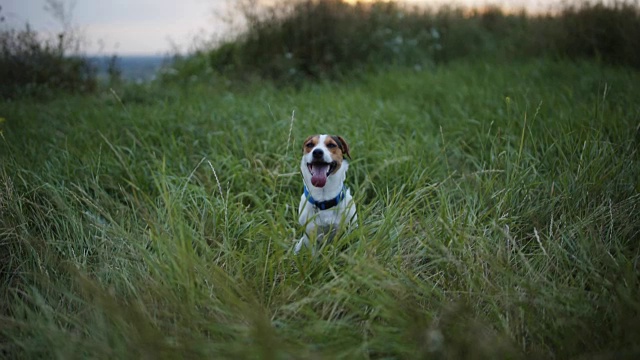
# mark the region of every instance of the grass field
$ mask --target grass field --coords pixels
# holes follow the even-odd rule
[[[392,70],[339,83],[307,84],[299,89],[198,80],[179,86],[131,86],[88,96],[62,96],[50,101],[21,100],[0,102],[0,130],[0,267],[0,355],[18,358],[542,358],[559,357],[632,358],[640,354],[640,128],[640,73],[629,69],[541,60],[509,64],[462,61],[435,68]],[[292,247],[301,230],[295,217],[302,186],[298,168],[302,140],[311,133],[339,133],[350,142],[353,157],[347,179],[358,205],[359,227],[313,257],[307,253],[294,257]]]

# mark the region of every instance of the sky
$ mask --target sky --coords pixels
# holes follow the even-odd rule
[[[197,44],[228,32],[229,26],[223,19],[223,14],[228,14],[229,4],[233,4],[235,0],[55,0],[64,4],[68,22],[82,34],[84,39],[82,44],[83,52],[90,55],[161,55],[192,50]],[[60,32],[64,25],[47,8],[48,0],[0,0],[0,15],[5,19],[0,25],[4,28],[23,28],[27,21],[34,30],[50,35]],[[509,8],[527,7],[532,10],[542,9],[558,0],[405,0],[405,2],[424,4],[454,3],[466,6],[497,4]]]

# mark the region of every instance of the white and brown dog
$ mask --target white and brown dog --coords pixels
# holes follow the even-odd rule
[[[297,254],[303,246],[309,247],[310,243],[310,238],[315,239],[317,244],[331,241],[340,227],[344,225],[356,224],[357,217],[356,208],[349,190],[344,184],[349,163],[345,158],[350,158],[349,147],[346,141],[340,136],[324,135],[313,135],[306,139],[303,146],[303,154],[300,166],[302,172],[304,184],[304,190],[299,207],[299,223],[305,227],[305,233],[295,246],[294,252]]]

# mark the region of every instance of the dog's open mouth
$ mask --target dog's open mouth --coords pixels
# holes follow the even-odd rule
[[[313,186],[321,188],[325,186],[328,176],[332,174],[336,168],[337,164],[335,161],[330,163],[322,162],[317,162],[307,163],[307,166],[312,176],[311,181]]]

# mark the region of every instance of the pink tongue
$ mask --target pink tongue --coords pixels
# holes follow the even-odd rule
[[[312,169],[312,176],[311,181],[313,186],[321,188],[325,186],[327,179],[327,174],[329,167],[329,165],[323,165],[313,164]]]

